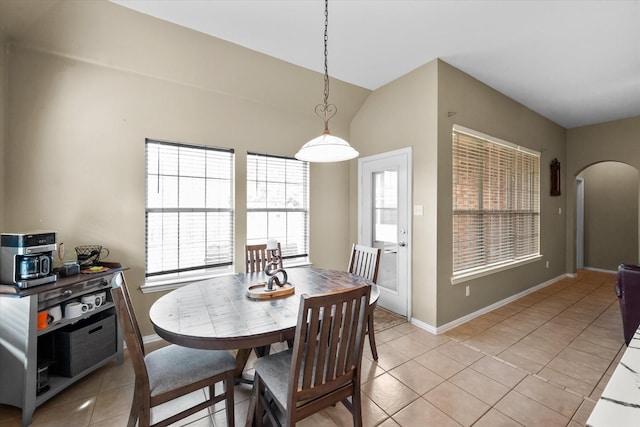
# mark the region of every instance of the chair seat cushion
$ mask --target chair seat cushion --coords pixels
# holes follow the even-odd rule
[[[235,370],[236,364],[234,357],[228,351],[195,349],[176,345],[170,345],[154,351],[145,356],[145,361],[148,373],[151,396],[157,396],[168,391],[214,376],[229,370]]]
[[[255,371],[266,385],[273,396],[282,406],[286,411],[287,403],[287,396],[292,356],[292,350],[288,350],[257,359],[254,365]]]

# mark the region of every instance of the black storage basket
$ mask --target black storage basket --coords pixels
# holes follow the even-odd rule
[[[115,354],[117,350],[116,333],[116,318],[114,313],[102,312],[61,329],[55,332],[56,373],[61,376],[72,377]]]

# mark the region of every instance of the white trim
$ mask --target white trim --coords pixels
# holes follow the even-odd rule
[[[181,278],[183,279],[176,278],[172,280],[168,280],[148,281],[139,288],[144,293],[149,293],[172,290],[185,286],[189,284],[219,277],[235,275],[233,271],[217,274],[201,275]],[[285,268],[311,267],[313,263],[306,261],[289,264],[291,265],[285,265]]]
[[[473,130],[456,124],[454,124],[452,130],[452,131],[465,134],[470,136],[490,142],[498,144],[519,151],[524,152],[538,157],[542,156],[540,152],[524,147],[505,140]]]
[[[160,336],[156,334],[151,334],[153,335],[142,336],[143,344],[147,344],[155,342],[158,342],[163,340]],[[127,349],[126,341],[127,340],[123,340],[123,349]]]
[[[589,267],[583,267],[584,270],[607,273],[613,274],[617,274],[617,271],[599,268]]]
[[[451,281],[452,285],[458,284],[464,282],[496,273],[502,271],[532,263],[542,259],[544,255],[538,254],[525,259],[517,260],[506,263],[502,263],[496,266],[490,267],[484,267],[481,269],[465,273],[455,275],[451,277]]]
[[[578,176],[576,179],[576,269],[584,269],[584,179]]]
[[[431,333],[438,335],[489,312],[508,304],[516,300],[550,285],[566,277],[572,277],[572,274],[566,273],[516,294],[464,316],[439,327],[432,326],[416,319],[411,319],[411,324],[412,324]]]
[[[146,344],[155,342],[162,341],[162,339],[159,335],[155,334],[151,334],[153,335],[148,335],[143,337],[143,343]]]
[[[231,270],[216,274],[210,273],[211,274],[188,275],[181,277],[175,276],[171,279],[167,279],[147,280],[139,289],[144,293],[149,293],[172,290],[185,286],[192,283],[200,281],[236,274]]]
[[[431,325],[414,318],[411,318],[410,321],[411,324],[416,326],[422,329],[435,335],[437,335],[438,334],[437,329],[438,328]]]

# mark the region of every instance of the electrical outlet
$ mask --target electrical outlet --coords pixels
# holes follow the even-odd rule
[[[549,261],[546,261],[546,268],[549,268],[550,264]]]
[[[470,287],[468,286],[466,286],[466,296],[469,296],[470,294]]]

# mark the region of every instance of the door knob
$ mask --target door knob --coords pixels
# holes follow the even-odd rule
[[[398,246],[403,247],[407,246],[406,245],[406,242],[404,241],[400,241],[398,244]]]

